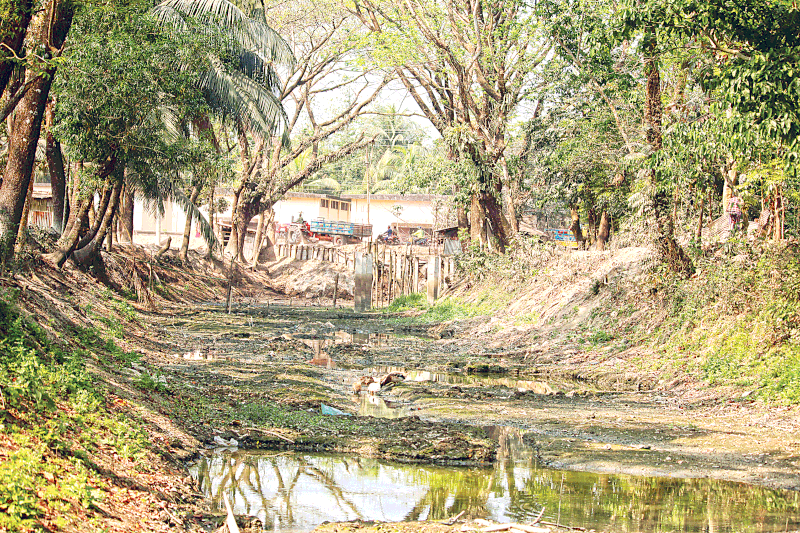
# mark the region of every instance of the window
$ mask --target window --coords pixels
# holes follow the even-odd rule
[[[331,204],[331,208],[334,209],[338,210],[339,208],[339,202],[337,201],[332,201]]]
[[[341,203],[341,210],[346,212],[349,211],[349,204],[345,203]]]
[[[320,202],[320,206],[323,208],[327,208],[328,206],[328,200],[324,199],[323,198]]]

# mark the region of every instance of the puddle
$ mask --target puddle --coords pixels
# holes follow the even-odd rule
[[[360,399],[361,403],[358,413],[361,416],[370,416],[380,418],[387,418],[391,419],[404,417],[412,415],[410,404],[406,403],[385,400],[381,397],[369,394],[363,394]]]
[[[518,430],[496,427],[489,430],[501,443],[495,467],[478,468],[426,466],[398,464],[357,456],[299,453],[274,453],[220,450],[192,466],[192,474],[219,511],[223,492],[227,493],[236,513],[260,518],[267,529],[278,531],[308,531],[324,521],[364,520],[397,521],[446,519],[463,511],[472,518],[482,517],[498,521],[526,522],[537,516],[544,506],[543,520],[602,531],[751,533],[785,531],[800,528],[800,492],[781,491],[717,480],[640,477],[551,470],[539,467],[531,449],[524,445]]]
[[[365,370],[364,374],[381,375],[391,372],[400,372],[405,375],[407,381],[420,382],[431,382],[449,385],[476,385],[490,387],[505,387],[513,390],[528,391],[538,394],[554,394],[558,392],[568,392],[575,389],[574,385],[533,380],[518,379],[501,374],[460,374],[442,373],[420,370],[409,370],[398,367],[374,367]]]

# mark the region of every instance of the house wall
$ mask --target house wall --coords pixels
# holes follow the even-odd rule
[[[305,221],[317,218],[323,218],[329,220],[344,221],[348,222],[351,221],[351,202],[328,198],[319,198],[293,197],[289,196],[277,202],[273,208],[276,214],[275,220],[280,223],[287,223],[297,218],[301,211]],[[323,200],[326,205],[322,205]]]
[[[165,212],[161,220],[161,231],[165,234],[183,234],[186,217],[181,207],[169,201],[164,201]],[[140,199],[136,199],[134,205],[134,230],[139,232],[152,233],[156,233],[156,217],[154,212]]]
[[[275,214],[275,221],[281,223],[288,223],[297,218],[301,212],[304,220],[308,221],[321,216],[320,211],[319,198],[295,198],[289,197],[278,201],[273,207]]]
[[[431,201],[383,200],[371,199],[369,203],[369,221],[373,226],[373,237],[376,237],[387,230],[388,226],[393,223],[401,223],[412,224],[416,223],[430,225],[434,223],[434,216]],[[367,223],[367,199],[353,199],[352,221],[358,223]],[[400,206],[401,210],[395,211],[394,206]]]

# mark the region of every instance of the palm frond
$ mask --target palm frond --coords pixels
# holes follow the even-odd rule
[[[211,250],[218,244],[217,239],[209,222],[203,214],[184,192],[180,188],[176,188],[171,199],[183,209],[187,216],[191,216],[192,220],[196,222],[202,236]]]
[[[270,61],[293,66],[295,59],[291,49],[286,41],[273,29],[265,23],[250,18],[237,7],[227,0],[166,0],[154,8],[153,12],[158,18],[173,19],[176,11],[186,16],[197,19],[202,22],[217,24],[235,39],[243,49],[254,51]]]
[[[146,168],[129,169],[125,174],[125,185],[135,192],[133,193],[142,200],[145,207],[152,214],[159,213],[163,216],[165,212],[164,201],[171,200],[181,207],[187,215],[191,217],[198,224],[201,234],[211,248],[216,246],[218,242],[211,226],[205,217],[186,195],[182,189],[182,184],[177,172],[171,175],[167,173],[153,172]]]
[[[238,71],[232,71],[225,68],[221,61],[212,58],[211,68],[201,76],[200,87],[206,92],[209,103],[214,107],[241,118],[246,125],[254,131],[266,136],[274,135],[281,131],[286,137],[286,130],[285,126],[288,121],[285,111],[277,96],[261,84],[254,81]]]

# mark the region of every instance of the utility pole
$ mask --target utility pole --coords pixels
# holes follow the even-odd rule
[[[371,193],[371,178],[369,173],[370,169],[371,159],[371,154],[374,144],[374,140],[365,153],[366,165],[366,169],[365,171],[367,180],[367,216],[366,223],[370,225],[370,215]]]

